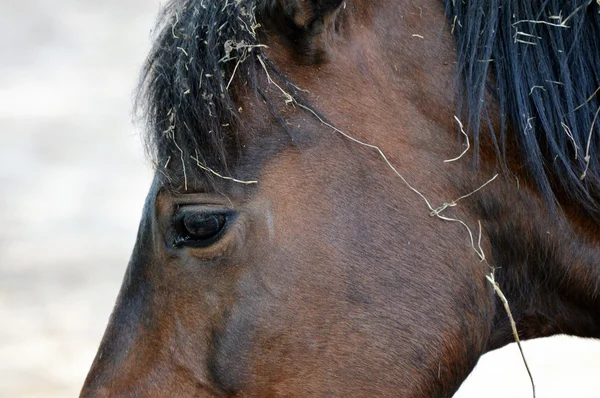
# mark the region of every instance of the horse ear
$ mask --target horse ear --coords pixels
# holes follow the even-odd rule
[[[326,52],[323,34],[331,20],[329,17],[338,10],[345,0],[273,0],[269,15],[270,22],[287,41],[303,61],[308,63],[321,62],[324,60]]]

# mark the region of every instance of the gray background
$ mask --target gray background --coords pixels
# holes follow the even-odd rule
[[[149,47],[149,35],[159,4],[153,0],[49,0],[9,1],[0,1],[0,266],[0,397],[64,397],[77,395],[94,355],[116,296],[133,243],[144,198],[151,176],[130,112],[132,95],[138,70]],[[600,343],[561,337],[525,343],[525,349],[539,389],[539,397],[591,397],[600,395]],[[485,356],[457,397],[530,397],[528,379],[514,345]]]

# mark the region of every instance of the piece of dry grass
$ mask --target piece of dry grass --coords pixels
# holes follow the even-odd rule
[[[600,106],[599,106],[597,111],[596,112],[592,122],[590,130],[587,141],[586,150],[586,154],[584,158],[585,163],[586,165],[584,170],[581,176],[580,175],[580,180],[584,180],[586,178],[591,158],[590,152],[591,142],[594,130],[595,125],[597,121],[598,117],[600,113]]]
[[[464,135],[467,147],[464,150],[460,155],[452,159],[444,160],[445,163],[448,163],[456,161],[460,159],[469,151],[470,147],[470,143],[469,138],[467,134],[464,129],[464,127],[462,123],[457,116],[454,116],[454,118],[457,122],[459,126],[461,134]]]
[[[201,169],[208,172],[221,179],[230,181],[241,184],[247,185],[258,184],[258,181],[252,180],[243,180],[237,179],[232,177],[224,176],[218,173],[200,162],[199,156],[196,149],[196,157],[190,156],[191,159],[195,161],[197,166]]]
[[[533,377],[524,353],[519,336],[517,328],[516,323],[512,314],[508,301],[499,286],[494,277],[493,271],[490,275],[486,276],[488,280],[492,285],[496,294],[500,299],[508,316],[515,341],[519,350],[521,356],[527,372],[531,383],[532,389],[533,398],[536,398],[536,389]]]

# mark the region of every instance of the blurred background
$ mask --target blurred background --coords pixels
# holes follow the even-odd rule
[[[26,0],[0,0],[0,249],[0,397],[71,397],[77,395],[93,359],[118,291],[133,244],[146,192],[151,181],[151,168],[145,160],[137,129],[132,122],[131,104],[138,71],[150,46],[150,34],[159,6],[158,0]],[[600,395],[600,342],[558,337],[524,343],[524,348],[538,388],[538,397],[595,397]],[[512,345],[485,356],[456,397],[531,397],[529,382],[516,347]]]

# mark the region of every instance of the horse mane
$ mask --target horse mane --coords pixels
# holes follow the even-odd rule
[[[187,179],[195,175],[202,175],[204,179],[212,175],[207,168],[226,174],[229,167],[228,162],[238,153],[238,133],[243,127],[239,116],[242,111],[236,101],[241,89],[253,91],[257,89],[257,62],[253,62],[261,49],[255,30],[258,26],[255,17],[255,0],[200,1],[190,0],[172,0],[161,10],[156,29],[158,34],[142,71],[135,105],[137,112],[147,124],[144,136],[147,151],[155,166],[173,187],[180,186],[187,189]]]
[[[596,218],[600,218],[600,162],[599,156],[600,118],[600,4],[595,0],[472,0],[468,1],[444,0],[457,44],[458,67],[463,83],[460,94],[462,107],[466,106],[466,116],[470,133],[477,144],[482,124],[491,130],[492,138],[501,159],[506,159],[507,132],[516,134],[516,140],[525,158],[529,174],[549,203],[556,204],[556,197],[568,198],[581,206]],[[488,95],[500,104],[501,131],[493,131],[486,117],[492,110],[487,100]]]

